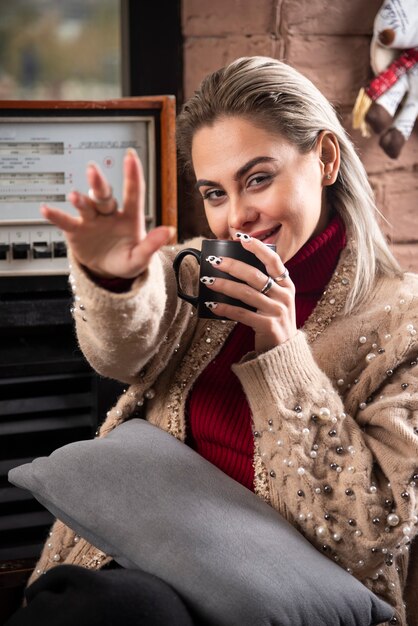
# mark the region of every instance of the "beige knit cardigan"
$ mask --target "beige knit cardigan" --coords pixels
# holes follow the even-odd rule
[[[306,323],[293,339],[262,354],[250,354],[232,368],[247,396],[253,417],[255,490],[317,547],[396,608],[396,623],[405,626],[418,625],[416,589],[418,564],[416,557],[408,564],[412,541],[418,530],[416,487],[418,483],[418,275],[405,274],[403,278],[378,278],[371,299],[357,312],[347,315],[342,311],[353,280],[354,251],[347,245],[324,294]],[[154,256],[148,271],[136,280],[128,293],[111,293],[94,284],[73,259],[70,280],[75,295],[73,312],[80,346],[92,366],[101,374],[127,383],[127,388],[100,428],[101,437],[121,422],[139,414],[181,440],[185,440],[185,404],[188,393],[199,374],[220,350],[234,325],[230,322],[199,320],[190,305],[178,299],[171,263],[179,247],[171,247]],[[58,563],[71,563],[98,569],[111,560],[57,520],[31,580]],[[186,260],[182,269],[182,286],[188,293],[195,292],[198,283],[195,260]],[[408,619],[402,602],[408,572],[412,593],[406,598]]]

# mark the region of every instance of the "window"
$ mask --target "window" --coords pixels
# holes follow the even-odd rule
[[[102,99],[120,97],[122,93],[120,23],[120,0],[67,0],[60,2],[53,0],[0,0],[0,99],[38,99],[55,100]]]

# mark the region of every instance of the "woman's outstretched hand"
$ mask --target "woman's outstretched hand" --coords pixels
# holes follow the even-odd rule
[[[112,189],[99,169],[94,163],[87,166],[87,177],[90,189],[88,195],[73,190],[67,197],[80,214],[75,217],[61,210],[45,205],[41,205],[41,212],[44,217],[64,231],[67,242],[77,260],[84,266],[102,278],[134,278],[145,271],[153,254],[168,242],[174,236],[175,228],[166,226],[160,226],[152,230],[147,234],[145,226],[144,206],[145,196],[145,184],[141,162],[136,152],[129,148],[124,159],[124,184],[122,205],[118,207],[117,202],[112,196]]]
[[[295,303],[295,288],[279,255],[257,239],[239,233],[238,237],[244,248],[251,252],[265,265],[268,275],[253,267],[241,261],[227,257],[217,260],[216,268],[244,282],[237,282],[217,277],[211,284],[205,284],[209,289],[219,292],[241,301],[255,308],[254,312],[244,308],[222,303],[208,303],[213,313],[247,325],[253,328],[255,332],[255,351],[262,352],[269,350],[291,339],[297,333]]]

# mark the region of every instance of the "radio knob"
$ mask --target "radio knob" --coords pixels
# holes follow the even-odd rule
[[[46,242],[42,241],[38,242],[34,242],[33,245],[33,258],[50,258],[52,257],[52,253],[50,245]]]
[[[15,259],[27,259],[30,246],[28,243],[21,243],[17,244],[15,243],[13,244],[12,245],[12,258]]]
[[[66,243],[63,241],[62,241],[53,242],[54,258],[60,257],[67,257],[67,250]]]
[[[0,260],[6,260],[7,256],[7,252],[9,251],[10,247],[9,245],[4,243],[0,243]]]

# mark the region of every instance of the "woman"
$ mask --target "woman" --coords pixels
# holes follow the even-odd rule
[[[417,335],[417,276],[402,273],[378,227],[372,194],[363,167],[329,103],[307,79],[285,64],[267,57],[242,58],[206,78],[194,96],[186,104],[178,119],[178,142],[181,158],[193,168],[211,230],[218,239],[237,239],[266,265],[267,275],[228,257],[219,260],[221,270],[245,283],[216,279],[210,288],[253,305],[255,312],[219,303],[213,312],[238,323],[198,320],[188,304],[177,299],[172,263],[178,247],[167,247],[172,233],[168,227],[158,227],[146,235],[143,214],[144,185],[140,161],[131,150],[126,157],[124,198],[119,208],[106,181],[95,165],[88,168],[89,196],[74,191],[69,198],[80,214],[77,218],[45,205],[41,213],[66,233],[72,259],[71,282],[76,295],[74,313],[80,346],[97,372],[131,384],[100,430],[102,435],[143,407],[149,420],[192,446],[201,454],[269,502],[315,545],[397,609],[393,623],[406,624],[403,594],[408,567],[408,548],[417,531],[415,480],[418,445]],[[59,562],[100,568],[110,559],[57,522],[36,570],[38,574]],[[194,261],[184,262],[183,287],[190,292],[196,288],[197,274]],[[276,243],[277,255],[264,244]]]

